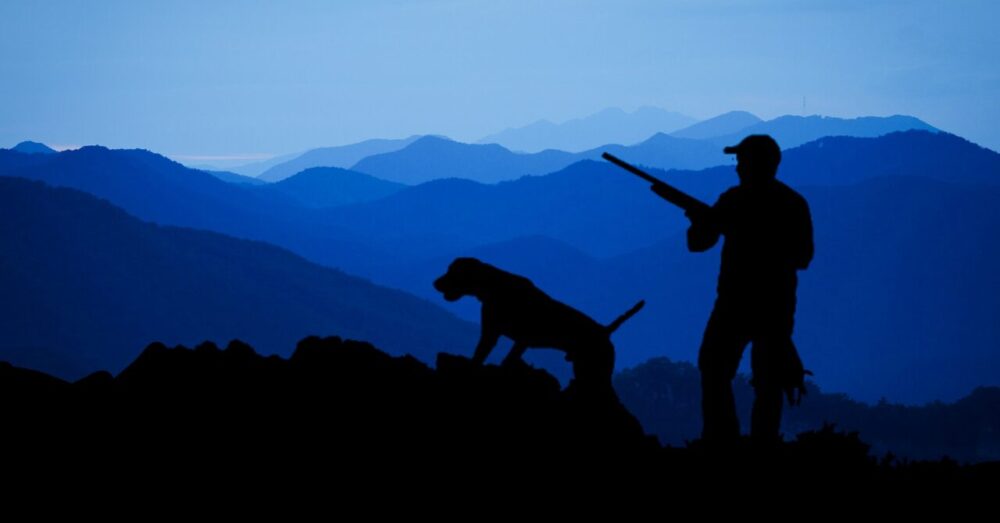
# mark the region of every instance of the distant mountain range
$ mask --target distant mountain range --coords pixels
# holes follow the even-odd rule
[[[748,112],[742,111],[732,111],[697,123],[669,134],[674,137],[701,140],[714,138],[738,132],[748,127],[763,122],[760,118]]]
[[[372,201],[384,198],[403,190],[406,186],[353,171],[334,167],[313,167],[263,188],[262,191],[274,191],[290,197],[303,206],[313,208],[331,207]]]
[[[875,137],[893,132],[917,129],[937,131],[933,127],[913,117],[899,116],[848,119],[814,116],[809,117],[787,116],[764,122],[748,112],[734,111],[678,129],[663,122],[677,114],[646,108],[629,115],[619,110],[610,110],[565,124],[566,128],[552,124],[536,124],[555,134],[597,126],[592,131],[600,135],[598,122],[609,119],[608,130],[618,125],[633,134],[628,140],[602,139],[587,147],[504,147],[489,143],[466,144],[438,136],[414,136],[397,140],[375,139],[348,145],[315,149],[300,154],[229,169],[234,174],[257,175],[261,181],[275,182],[312,167],[335,167],[354,170],[396,183],[415,184],[447,177],[458,177],[489,183],[552,172],[584,159],[600,159],[601,152],[610,151],[638,164],[665,169],[697,169],[730,163],[732,159],[721,152],[722,147],[739,142],[743,136],[753,133],[770,133],[786,150],[826,136]],[[622,118],[628,121],[637,118],[648,123],[613,123]],[[219,177],[228,181],[245,181],[227,174]]]
[[[876,140],[846,136],[824,137],[786,152],[780,168],[782,172],[793,173],[795,183],[815,185],[840,185],[857,183],[864,180],[882,176],[899,176],[914,175],[949,182],[996,185],[1000,184],[998,153],[948,133],[907,132],[887,134]]]
[[[349,145],[313,149],[281,163],[272,166],[263,171],[258,177],[262,180],[272,182],[279,181],[310,168],[317,167],[336,167],[345,169],[350,168],[366,157],[396,151],[403,148],[422,137],[412,136],[408,138],[392,140],[388,139],[373,139]]]
[[[883,395],[906,402],[958,398],[974,384],[1000,384],[1000,359],[992,349],[1000,344],[1000,330],[984,316],[1000,309],[995,271],[985,267],[1000,263],[1000,253],[985,239],[1000,233],[1000,217],[991,202],[1000,196],[1000,156],[952,135],[912,131],[874,139],[830,138],[786,152],[780,176],[802,191],[812,203],[817,237],[817,262],[802,277],[798,336],[825,388],[845,391],[871,402]],[[664,352],[680,359],[693,360],[713,298],[717,255],[697,256],[685,252],[681,231],[686,224],[679,211],[643,192],[645,185],[608,165],[583,162],[558,173],[490,186],[455,180],[422,185],[374,203],[330,210],[337,224],[365,223],[365,237],[429,259],[379,279],[433,299],[435,294],[426,285],[454,255],[477,256],[535,279],[543,288],[599,318],[612,318],[635,299],[646,298],[650,305],[617,335],[623,364]],[[699,171],[657,173],[708,202],[736,180],[730,166]],[[475,303],[451,309],[471,320],[477,316]],[[474,239],[496,241],[496,246],[476,246]],[[656,237],[664,239],[644,250],[641,245]],[[621,255],[601,261],[615,251]],[[918,381],[913,375],[933,376]]]
[[[462,179],[437,180],[412,187],[386,198],[362,204],[324,210],[322,222],[350,231],[377,245],[384,245],[417,258],[449,255],[468,248],[530,235],[544,236],[563,241],[594,256],[606,256],[627,252],[652,243],[680,227],[683,217],[650,193],[647,184],[606,162],[583,161],[544,176],[531,176],[497,184],[484,184]]]
[[[450,178],[405,188],[374,201],[313,209],[287,194],[222,182],[202,172],[189,170],[149,152],[86,148],[52,155],[32,155],[0,150],[0,173],[80,188],[106,199],[142,219],[209,230],[274,243],[312,260],[441,302],[429,285],[455,255],[473,254],[535,279],[543,289],[605,322],[642,297],[650,304],[615,336],[621,365],[634,364],[656,355],[692,360],[714,295],[715,255],[686,254],[681,235],[686,223],[681,213],[650,194],[645,183],[605,162],[579,162],[554,173],[490,185]],[[910,131],[873,138],[826,138],[786,151],[779,177],[803,192],[812,204],[817,233],[817,261],[803,276],[797,337],[823,389],[848,392],[868,401],[882,396],[905,402],[958,398],[975,385],[996,384],[998,363],[990,348],[1000,339],[987,314],[1000,308],[990,293],[997,256],[987,240],[1000,232],[1000,220],[992,209],[1000,176],[1000,155],[945,132]],[[709,202],[737,180],[731,165],[692,171],[652,171],[656,175]],[[460,302],[452,311],[474,320],[477,306]]]
[[[340,227],[362,232],[363,237],[396,246],[405,252],[430,250],[432,244],[443,242],[462,248],[507,240],[524,235],[541,235],[569,243],[595,257],[613,256],[653,244],[682,228],[687,221],[675,209],[649,194],[646,183],[607,162],[582,161],[546,176],[532,176],[493,185],[480,184],[466,180],[439,180],[417,186],[368,204],[330,209],[327,216]],[[831,184],[832,171],[816,168],[827,164],[843,166],[837,172],[845,179],[840,184],[902,173],[953,182],[980,183],[999,170],[998,155],[952,135],[914,131],[870,139],[828,139],[818,144],[786,151],[779,176],[794,186]],[[690,193],[709,202],[737,180],[733,166],[722,166],[700,171],[651,171]],[[883,158],[876,153],[883,148],[889,156]],[[856,158],[849,167],[843,158]]]
[[[266,160],[250,162],[251,163],[242,163],[234,165],[226,165],[219,167],[214,167],[213,169],[225,168],[229,171],[243,176],[258,177],[271,168],[280,164],[293,160],[304,153],[300,152],[277,155]],[[189,167],[198,168],[203,167],[189,165]]]
[[[229,183],[253,185],[263,185],[268,183],[255,177],[241,175],[233,172],[207,169],[200,169],[203,171],[221,180]]]
[[[13,176],[43,181],[51,185],[75,188],[107,200],[140,219],[162,224],[208,230],[241,238],[264,241],[291,249],[313,261],[340,268],[377,266],[377,260],[392,259],[388,254],[372,251],[367,240],[349,231],[317,222],[316,211],[303,206],[290,197],[268,187],[258,187],[224,182],[205,172],[186,168],[161,156],[142,150],[111,150],[101,147],[86,147],[54,155],[28,155],[0,150],[0,176]]]
[[[384,179],[407,184],[415,184],[448,177],[456,177],[487,183],[516,179],[522,176],[544,174],[556,171],[582,160],[600,160],[602,152],[611,152],[634,164],[663,169],[698,169],[735,163],[733,157],[722,153],[723,146],[736,144],[748,133],[772,133],[784,149],[791,149],[806,142],[829,136],[875,137],[906,130],[937,130],[915,118],[903,117],[843,119],[816,117],[784,117],[754,124],[741,131],[708,138],[694,139],[686,135],[704,136],[709,130],[730,131],[736,122],[751,122],[756,118],[746,113],[730,113],[683,132],[673,134],[657,133],[631,145],[607,144],[577,153],[549,150],[531,154],[516,153],[495,144],[487,145],[466,144],[436,137],[424,137],[396,151],[370,156],[358,162],[351,169]]]
[[[0,177],[0,244],[3,248],[0,290],[5,297],[0,306],[0,359],[74,379],[99,369],[121,369],[147,344],[156,339],[169,344],[238,339],[257,345],[264,353],[287,353],[296,340],[309,333],[373,340],[395,354],[410,353],[431,362],[439,350],[466,353],[475,342],[476,326],[461,321],[428,302],[307,261],[287,251],[263,243],[239,240],[213,233],[155,225],[139,221],[106,202],[75,190],[53,188],[28,180]]]
[[[1000,214],[990,202],[1000,196],[1000,187],[942,182],[916,177],[871,179],[852,186],[801,188],[812,208],[818,250],[811,268],[801,274],[795,338],[808,367],[825,390],[849,393],[854,398],[874,402],[883,397],[908,403],[957,399],[978,385],[1000,385],[1000,326],[988,318],[1000,308],[1000,295],[990,290],[1000,285],[1000,276],[991,267],[1000,263],[1000,248],[983,239],[1000,234]],[[656,350],[693,362],[713,300],[718,263],[718,248],[704,256],[687,253],[681,233],[650,248],[609,260],[598,271],[611,280],[594,285],[595,274],[581,276],[587,286],[619,288],[617,301],[642,293],[649,303],[642,317],[635,317],[616,339],[635,352],[624,353],[623,360]],[[583,283],[571,282],[563,290],[568,298],[599,311],[599,306],[578,289]],[[552,266],[560,266],[560,260],[550,260]]]
[[[729,145],[737,143],[744,137],[751,134],[767,134],[772,136],[783,149],[790,149],[821,138],[831,136],[876,137],[896,132],[910,130],[939,131],[936,128],[912,116],[895,115],[886,117],[877,117],[841,118],[822,116],[795,116],[789,115],[757,123],[730,133],[706,138],[718,145]]]
[[[444,178],[461,178],[486,183],[493,183],[533,174],[545,174],[562,168],[578,160],[577,156],[567,152],[554,150],[531,154],[518,154],[495,144],[467,144],[433,136],[425,136],[397,151],[368,156],[353,166],[352,170],[372,175],[382,179],[405,184],[416,184]]]
[[[551,149],[578,152],[607,144],[633,144],[660,132],[668,133],[695,123],[695,119],[682,114],[653,107],[641,107],[633,112],[629,113],[617,108],[609,108],[589,116],[557,124],[543,120],[518,128],[509,129],[484,137],[476,142],[480,144],[498,144],[514,151],[531,153]]]
[[[513,151],[531,153],[551,149],[573,152],[581,152],[610,145],[635,145],[658,133],[680,138],[711,141],[715,146],[736,143],[748,134],[771,134],[785,150],[827,136],[841,136],[874,137],[897,131],[912,130],[937,130],[928,124],[914,117],[897,115],[885,117],[840,118],[819,116],[784,116],[765,121],[746,111],[732,111],[700,122],[685,116],[654,108],[642,108],[631,114],[617,109],[609,109],[588,117],[571,121],[558,125],[543,120],[522,128],[510,129],[481,139],[477,143],[496,143]],[[664,168],[679,168],[673,165],[657,165]],[[713,164],[704,164],[699,167],[706,167]]]

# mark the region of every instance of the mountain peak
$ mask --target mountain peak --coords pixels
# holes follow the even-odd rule
[[[459,143],[445,136],[441,135],[425,135],[418,138],[411,143],[410,146],[418,145],[447,143]]]
[[[396,151],[409,145],[420,138],[420,135],[412,135],[403,139],[385,139],[377,138],[346,145],[313,149],[286,159],[271,166],[258,175],[258,179],[269,182],[277,182],[312,167],[337,167],[346,169],[350,168],[368,156]]]
[[[26,154],[54,154],[59,152],[42,143],[30,141],[22,141],[13,147],[12,150]]]
[[[760,118],[746,111],[731,111],[726,113],[713,117],[672,133],[672,136],[680,138],[707,139],[738,132],[746,128],[761,122]]]
[[[307,207],[320,208],[367,202],[391,195],[403,189],[404,185],[379,179],[363,173],[336,167],[313,167],[275,183],[272,188],[291,197]]]

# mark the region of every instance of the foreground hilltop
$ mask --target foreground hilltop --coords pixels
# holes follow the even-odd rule
[[[738,448],[722,451],[702,447],[664,448],[644,432],[636,419],[614,398],[579,396],[544,371],[525,366],[475,366],[466,358],[440,353],[434,369],[411,357],[392,357],[366,343],[312,337],[302,340],[290,358],[260,356],[246,344],[234,340],[223,350],[209,342],[192,349],[152,344],[117,377],[102,371],[72,383],[33,371],[0,364],[0,393],[6,402],[0,443],[14,463],[35,471],[107,467],[124,470],[138,478],[156,480],[168,471],[265,482],[277,481],[283,472],[301,467],[343,474],[412,474],[420,470],[451,471],[468,480],[493,478],[500,469],[532,475],[578,471],[560,481],[651,477],[656,481],[684,481],[691,478],[709,479],[721,472],[732,478],[759,476],[763,467],[770,474],[858,480],[909,478],[997,477],[997,468],[991,464],[964,467],[949,461],[901,464],[869,457],[868,446],[855,437],[826,430],[800,435],[796,441],[775,449]]]

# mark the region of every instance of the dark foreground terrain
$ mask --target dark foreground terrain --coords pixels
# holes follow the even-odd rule
[[[783,488],[830,480],[852,485],[888,485],[985,480],[995,484],[1000,475],[996,462],[965,466],[951,461],[907,462],[869,455],[869,447],[855,436],[828,429],[804,433],[778,448],[706,448],[695,442],[684,448],[662,447],[613,396],[563,390],[556,379],[527,365],[474,367],[467,358],[440,353],[434,369],[410,357],[391,357],[366,343],[312,337],[302,340],[290,358],[263,357],[243,343],[232,341],[224,350],[208,342],[193,349],[152,344],[117,377],[101,371],[73,383],[0,363],[4,476],[28,485],[58,477],[75,477],[84,484],[103,474],[148,486],[168,482],[250,483],[263,487],[302,480],[368,482],[380,489],[419,488],[442,481],[466,486],[515,482],[561,489],[574,485],[707,484],[723,481],[753,485],[763,480],[780,479]]]

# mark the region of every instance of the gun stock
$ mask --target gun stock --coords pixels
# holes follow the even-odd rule
[[[638,168],[606,152],[602,154],[602,158],[628,171],[652,184],[655,193],[662,198],[686,211],[700,210],[710,208],[707,204],[683,192]]]

